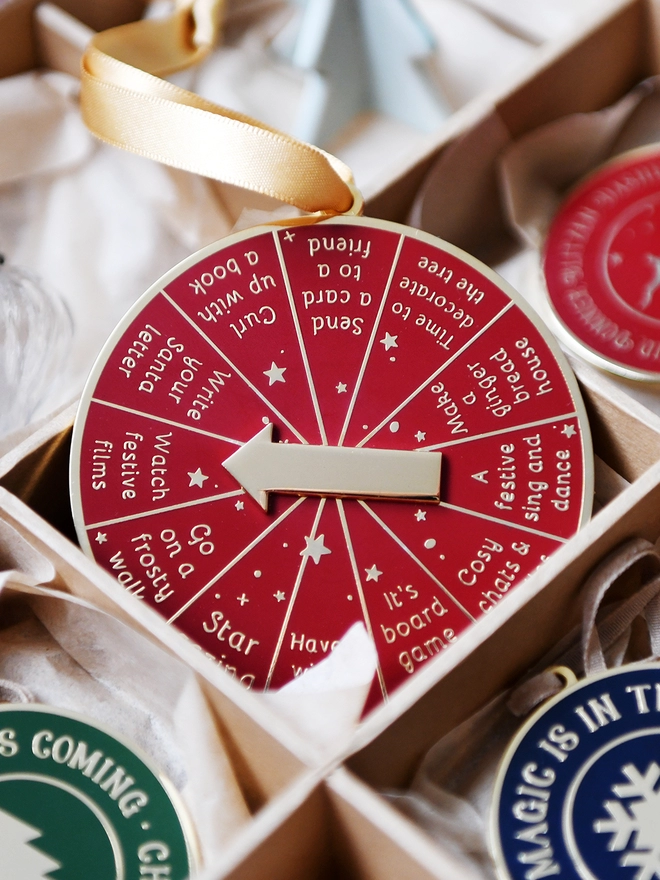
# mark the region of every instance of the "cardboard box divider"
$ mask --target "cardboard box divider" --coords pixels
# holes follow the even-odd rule
[[[343,859],[345,876],[389,878],[391,865],[414,863],[415,876],[461,877],[449,857],[428,841],[420,850],[420,832],[373,792],[381,788],[405,784],[423,753],[439,736],[526,669],[545,645],[549,647],[578,613],[574,597],[581,578],[606,549],[643,525],[651,538],[653,518],[637,514],[631,531],[621,523],[636,499],[654,485],[656,497],[660,496],[660,466],[651,466],[660,456],[660,420],[621,392],[615,400],[599,391],[599,374],[593,370],[583,385],[596,451],[613,469],[634,483],[521,587],[446,653],[424,669],[363,723],[344,770],[329,777],[326,790],[321,782],[344,756],[336,755],[325,767],[316,755],[246,692],[183,636],[174,632],[157,613],[120,591],[113,578],[93,563],[57,531],[65,523],[65,535],[72,527],[67,488],[68,450],[74,404],[8,450],[0,460],[0,515],[52,560],[67,589],[122,618],[165,645],[197,670],[204,690],[219,719],[225,741],[249,805],[257,815],[253,827],[240,834],[222,866],[213,866],[213,877],[260,877],[262,863],[270,868],[282,834],[297,854],[289,854],[283,876],[325,877],[325,865]],[[336,819],[360,809],[360,823]],[[394,854],[383,860],[383,834]],[[371,827],[379,815],[387,831]],[[351,806],[345,804],[346,791],[351,792]]]
[[[557,551],[528,581],[526,585],[474,625],[470,646],[457,644],[454,649],[420,672],[415,683],[417,698],[409,691],[405,694],[407,706],[386,724],[375,716],[366,720],[356,738],[357,749],[346,765],[376,788],[406,786],[422,756],[437,740],[500,692],[512,685],[579,622],[581,613],[579,594],[583,581],[593,567],[608,553],[628,538],[640,536],[654,542],[660,535],[660,462],[614,502],[605,508],[572,540]]]
[[[404,221],[428,173],[446,148],[462,137],[477,138],[481,128],[498,127],[505,139],[516,138],[542,124],[573,112],[586,112],[607,106],[644,78],[660,71],[660,6],[656,0],[613,0],[603,4],[603,12],[585,28],[540,46],[526,67],[508,81],[477,97],[453,114],[444,126],[395,174],[376,191],[367,194],[367,213],[371,216]],[[493,164],[501,147],[491,131],[482,146],[485,150],[480,157],[471,156],[459,183],[451,177],[460,170],[455,168],[440,182],[456,193],[460,186],[469,195],[471,212],[463,205],[458,209],[463,220],[461,235],[473,238],[469,217],[482,217],[486,198],[486,212],[497,211],[497,188],[492,186]],[[500,213],[498,223],[491,225],[489,247],[498,253],[511,247],[511,235]],[[475,174],[474,162],[480,158],[487,185],[476,191],[470,186]],[[449,226],[455,226],[454,217],[448,217]],[[460,240],[449,239],[464,248]],[[463,158],[470,154],[462,149]]]
[[[41,61],[33,15],[34,11],[40,0],[6,0],[0,7],[0,78],[28,71],[40,65]],[[103,30],[139,18],[146,7],[143,0],[60,0],[57,5],[94,30]]]
[[[414,829],[407,829],[406,822],[357,780],[341,769],[332,774],[338,755],[325,766],[267,710],[186,639],[175,635],[159,615],[117,590],[113,579],[80,553],[37,514],[4,489],[0,488],[0,516],[52,562],[58,575],[55,585],[112,613],[161,645],[165,645],[197,672],[197,678],[215,714],[222,737],[254,819],[235,836],[222,859],[206,867],[199,880],[224,878],[278,879],[349,877],[391,880],[405,876],[459,880],[461,874],[455,870],[451,857],[443,856]]]
[[[629,397],[615,385],[607,382],[599,371],[573,357],[568,358],[577,376],[592,430],[594,453],[630,483],[636,480],[660,458],[660,417],[648,410],[635,400]]]
[[[355,739],[354,752],[346,757],[344,771],[353,774],[374,792],[407,788],[427,751],[445,735],[517,681],[530,669],[564,636],[580,623],[581,611],[579,597],[581,586],[591,570],[603,557],[628,539],[641,536],[653,542],[660,536],[660,462],[603,511],[570,542],[558,551],[528,583],[529,588],[511,596],[507,601],[508,607],[498,606],[490,616],[475,624],[470,645],[456,645],[456,650],[437,659],[433,665],[420,673],[413,687],[402,693],[396,712],[367,719]],[[381,807],[398,815],[403,825],[399,833],[402,840],[410,833],[420,830],[383,799]]]
[[[446,653],[436,658],[363,722],[350,750],[327,761],[152,610],[124,594],[112,579],[62,536],[75,538],[68,503],[68,451],[73,407],[0,449],[0,515],[54,562],[64,588],[107,609],[166,646],[194,669],[215,712],[254,819],[235,839],[221,863],[208,867],[202,880],[350,877],[389,880],[402,877],[455,879],[463,876],[448,853],[442,851],[376,793],[383,788],[407,785],[421,756],[437,739],[527,670],[578,618],[577,594],[585,575],[602,556],[629,536],[642,535],[653,540],[660,532],[660,456],[660,419],[626,396],[596,370],[576,361],[575,367],[584,394],[597,456],[632,485],[598,513],[597,517]],[[415,157],[368,197],[367,214],[403,221],[431,168],[429,195],[438,192],[446,237],[493,262],[517,247],[504,221],[497,186],[497,153],[510,139],[568,113],[598,109],[615,101],[641,78],[660,71],[660,0],[616,0],[584,31],[542,47],[517,79],[471,102],[455,114]],[[0,7],[0,76],[33,68],[37,59],[31,21],[34,0],[10,0]],[[144,5],[136,0],[94,2],[62,0],[61,5],[96,30],[135,17]]]
[[[512,254],[520,246],[507,223],[500,196],[498,157],[507,144],[538,127],[572,113],[595,111],[611,105],[644,78],[660,72],[660,4],[655,0],[618,0],[607,8],[603,17],[584,32],[540,48],[516,87],[485,94],[453,115],[450,126],[392,182],[368,199],[367,212],[376,216],[404,220],[421,188],[424,192],[424,205],[415,204],[410,215],[411,223],[448,240],[494,266]]]
[[[256,839],[249,849],[234,848],[228,858],[202,875],[199,880],[305,880],[328,880],[338,878],[361,880],[400,880],[405,877],[420,880],[471,880],[457,866],[451,855],[440,852],[422,833],[408,823],[358,779],[341,767],[321,782],[306,788],[306,780],[293,785],[289,793],[290,810],[280,823],[273,826],[270,837]]]
[[[147,638],[168,649],[195,671],[197,679],[214,713],[220,737],[233,767],[242,792],[253,819],[237,833],[234,840],[238,852],[251,851],[262,837],[268,839],[273,829],[289,816],[297,798],[307,798],[312,787],[318,786],[322,768],[318,759],[291,730],[187,639],[171,641],[171,629],[159,615],[140,603],[125,603],[123,593],[116,590],[115,580],[104,572],[33,511],[4,489],[0,488],[0,518],[11,526],[52,562],[58,575],[52,586],[89,602],[122,620]],[[234,847],[232,843],[227,850],[229,860]]]
[[[225,672],[189,639],[181,636],[172,641],[173,630],[157,612],[117,588],[116,580],[86,557],[42,518],[6,490],[0,487],[0,516],[54,564],[61,588],[103,609],[139,631],[146,637],[169,649],[194,669],[209,698],[220,715],[224,715],[226,732],[249,772],[245,777],[254,781],[247,793],[249,801],[258,806],[284,786],[304,765],[318,763],[316,755],[294,736],[287,725],[281,723],[241,685]],[[261,760],[265,753],[269,759],[262,768]]]

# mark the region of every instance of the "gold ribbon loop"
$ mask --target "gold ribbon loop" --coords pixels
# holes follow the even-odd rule
[[[84,122],[97,137],[111,144],[171,166],[267,195],[319,217],[361,212],[362,202],[349,168],[333,156],[244,115],[228,110],[159,78],[199,62],[211,48],[217,34],[220,3],[216,0],[200,0],[183,6],[167,19],[139,21],[105,31],[95,36],[82,59],[81,104]]]

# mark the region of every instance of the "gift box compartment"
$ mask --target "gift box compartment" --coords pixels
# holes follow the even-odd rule
[[[241,862],[245,853],[257,849],[264,839],[269,840],[274,828],[287,825],[300,802],[308,799],[312,790],[319,785],[319,769],[309,769],[314,760],[305,744],[244,689],[187,640],[175,640],[173,653],[194,671],[196,679],[212,710],[219,737],[232,766],[241,793],[253,819],[241,827],[227,844],[223,863]],[[124,607],[122,594],[117,595],[114,582],[24,504],[0,488],[0,519],[14,529],[53,565],[57,575],[52,586],[93,604],[126,623],[133,629],[162,648],[169,640],[171,649],[170,630],[161,618],[146,608]],[[215,863],[204,866],[210,877],[222,876],[225,870]]]
[[[603,510],[568,544],[557,552],[528,582],[527,587],[507,599],[508,610],[500,607],[491,612],[491,626],[487,635],[437,660],[435,668],[421,673],[417,682],[418,696],[405,694],[411,705],[395,719],[371,718],[363,724],[355,754],[348,759],[347,766],[376,789],[404,787],[410,780],[423,754],[438,740],[498,694],[511,686],[580,622],[582,610],[578,595],[588,573],[607,554],[630,537],[642,537],[654,543],[660,534],[660,464],[655,464],[641,480],[619,496],[616,502]],[[432,684],[421,677],[432,674],[438,679]],[[492,623],[494,615],[505,610],[499,620]],[[442,663],[448,667],[441,672],[437,667]]]
[[[244,783],[244,794],[250,808],[256,811],[290,782],[303,767],[303,763],[293,752],[304,755],[305,749],[297,740],[288,741],[289,730],[270,717],[270,713],[248,698],[246,689],[222,671],[188,640],[181,640],[176,647],[185,662],[194,669],[209,701],[216,709],[220,726],[232,752],[232,757]],[[122,593],[116,591],[114,580],[100,570],[31,510],[4,490],[0,490],[0,517],[28,540],[30,544],[52,562],[58,576],[55,585],[77,597],[88,601],[127,623],[148,638],[162,645],[167,642],[171,631],[160,617],[138,603],[124,604]]]
[[[583,529],[578,536],[555,554],[529,582],[527,589],[510,598],[507,609],[497,607],[488,620],[475,626],[471,643],[460,646],[452,654],[438,659],[432,668],[423,671],[400,700],[395,712],[367,719],[354,742],[355,751],[346,760],[343,770],[379,798],[382,811],[401,822],[400,837],[422,834],[428,844],[432,839],[377,793],[407,790],[429,749],[518,681],[531,669],[540,670],[539,662],[568,633],[578,631],[581,618],[580,590],[591,570],[609,553],[630,539],[640,537],[655,542],[660,534],[660,467],[658,463]]]
[[[365,192],[369,216],[404,221],[427,174],[445,148],[466,132],[477,138],[482,126],[492,127],[494,116],[507,137],[516,137],[544,122],[572,112],[588,111],[607,105],[644,77],[658,71],[657,31],[659,14],[656,0],[609,0],[587,28],[547,42],[532,53],[528,62],[503,82],[471,99],[403,158]],[[494,157],[489,154],[475,168],[473,155],[457,180],[448,174],[444,189],[450,205],[453,195],[461,194],[461,209],[451,211],[446,226],[453,234],[440,236],[465,247],[460,238],[475,239],[474,230],[464,228],[473,214],[475,200],[479,200],[480,227],[479,238],[490,241],[489,247],[510,248],[513,243],[493,200],[497,201],[496,188],[486,163]],[[34,23],[34,11],[38,0],[5,0],[0,9],[0,78],[36,68],[44,62],[40,42],[40,29]],[[142,14],[146,4],[140,0],[105,0],[91,4],[85,0],[60,0],[57,5],[95,31],[133,20]],[[491,129],[488,140],[490,151],[501,147]],[[473,254],[480,248],[467,247]],[[243,195],[244,205],[251,201]]]
[[[385,219],[404,220],[427,173],[443,150],[460,135],[471,130],[496,107],[511,134],[519,133],[520,125],[533,124],[533,113],[539,111],[538,102],[530,101],[517,86],[544,78],[548,70],[554,71],[547,83],[548,88],[559,87],[558,100],[541,102],[551,112],[561,112],[559,101],[582,109],[591,103],[603,101],[620,86],[622,76],[644,75],[644,63],[633,49],[647,16],[646,0],[606,0],[586,35],[581,27],[569,34],[551,39],[536,47],[536,38],[529,43],[525,61],[503,76],[496,68],[476,78],[482,83],[481,91],[475,87],[468,89],[472,97],[449,103],[448,118],[427,135],[410,128],[408,146],[404,131],[370,126],[368,119],[379,115],[364,113],[337,138],[337,148],[348,146],[347,160],[363,165],[368,179],[361,184],[367,203],[367,214]],[[70,69],[70,55],[59,53],[56,44],[54,55],[43,24],[35,25],[34,12],[38,0],[5,0],[0,9],[0,76],[8,76],[38,67],[46,60],[65,61],[64,69]],[[140,18],[147,4],[142,0],[105,0],[93,4],[83,0],[58,0],[57,5],[94,31]],[[237,215],[243,206],[264,206],[264,199],[225,185],[222,197],[226,207]],[[598,62],[603,51],[607,54],[612,44],[620,59],[616,75],[611,69],[603,70],[603,87],[594,87],[590,57]],[[229,20],[240,19],[240,6],[229,7]],[[497,218],[483,211],[482,223],[497,225]],[[564,80],[570,83],[570,100],[560,91]],[[388,135],[397,142],[379,154]],[[502,35],[510,39],[515,30],[505,26]],[[382,171],[375,177],[368,169],[375,164]],[[520,108],[511,98],[518,93],[522,104]],[[366,154],[379,151],[377,163]],[[491,27],[496,27],[497,15],[492,20],[486,15]],[[588,56],[585,61],[583,49],[586,45]],[[562,82],[554,84],[555,74]],[[631,71],[635,58],[636,72]]]
[[[443,228],[422,227],[485,259],[490,253],[495,259],[517,247],[501,211],[495,159],[509,140],[518,137],[539,125],[569,113],[586,112],[607,106],[645,77],[658,72],[659,11],[656,0],[615,0],[603,5],[599,13],[585,29],[575,31],[538,49],[529,63],[515,78],[476,99],[455,113],[427,144],[367,199],[367,213],[372,216],[402,220],[409,216],[430,171],[446,149],[464,137],[448,171],[432,183],[431,197],[440,201],[432,209],[433,216],[443,223]],[[478,215],[479,225],[471,222]]]
[[[417,163],[412,162],[395,181],[388,181],[369,204],[368,211],[378,216],[402,216],[412,208],[411,219],[414,224],[465,249],[491,265],[495,265],[520,247],[507,221],[501,198],[498,161],[502,151],[514,140],[545,124],[574,113],[587,113],[609,106],[642,80],[660,72],[660,7],[655,0],[618,0],[613,4],[604,5],[602,16],[583,32],[540,49],[530,69],[509,89],[488,96],[479,110],[480,116],[449,132]]]
[[[309,748],[186,640],[174,633],[154,612],[123,595],[111,578],[61,536],[75,540],[68,498],[68,457],[73,406],[8,448],[0,460],[0,515],[54,562],[64,588],[110,611],[166,645],[194,668],[217,717],[254,818],[219,865],[209,866],[205,878],[325,878],[464,877],[449,855],[438,849],[416,828],[375,793],[384,788],[406,785],[427,748],[523,673],[578,619],[576,596],[585,574],[607,551],[632,534],[655,539],[660,530],[660,420],[609,383],[602,373],[574,362],[586,402],[596,453],[611,470],[634,484],[609,503],[591,523],[445,655],[439,657],[361,725],[349,756],[336,755],[330,766],[319,766]],[[366,213],[390,219],[404,220],[426,178],[425,202],[436,199],[432,220],[417,205],[417,218],[430,230],[494,263],[517,246],[504,221],[496,180],[496,155],[514,137],[567,113],[593,110],[608,105],[645,76],[659,71],[660,4],[654,0],[623,0],[612,5],[585,31],[543,48],[516,81],[458,111],[422,150],[371,194]],[[31,69],[36,59],[31,27],[32,0],[14,0],[0,7],[0,75]],[[61,5],[95,29],[136,17],[143,5],[131,2],[90,4],[71,0]],[[346,767],[334,768],[344,756]]]
[[[237,777],[242,794],[254,818],[228,844],[225,855],[206,866],[199,880],[219,880],[223,878],[305,878],[350,877],[389,880],[403,876],[452,879],[462,877],[449,855],[440,854],[395,814],[391,816],[369,789],[340,769],[332,773],[336,758],[323,766],[307,746],[256,700],[187,640],[176,636],[158,614],[119,592],[112,578],[85,557],[32,510],[7,491],[0,488],[0,517],[52,563],[58,575],[53,585],[116,616],[191,666],[215,715],[217,726]]]
[[[307,788],[300,784],[288,793],[289,811],[264,840],[257,842],[238,862],[235,854],[202,876],[200,880],[278,880],[328,880],[333,877],[352,880],[396,880],[407,876],[418,880],[468,880],[450,855],[442,853],[369,790],[366,786],[341,767],[329,774],[325,780]]]

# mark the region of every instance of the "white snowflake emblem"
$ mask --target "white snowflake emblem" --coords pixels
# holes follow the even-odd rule
[[[639,868],[634,876],[635,880],[660,880],[660,792],[655,788],[660,776],[660,766],[653,760],[643,775],[632,763],[623,766],[622,772],[629,782],[613,785],[612,790],[619,800],[606,800],[603,805],[610,817],[597,820],[593,825],[595,832],[612,834],[607,848],[611,851],[624,851],[619,865]],[[621,802],[631,798],[635,799],[625,804]]]

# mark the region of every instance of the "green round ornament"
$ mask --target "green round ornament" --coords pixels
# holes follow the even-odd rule
[[[193,832],[175,790],[143,752],[117,735],[74,713],[36,704],[0,705],[0,876],[27,880],[133,880],[185,880],[194,872],[197,856]]]

